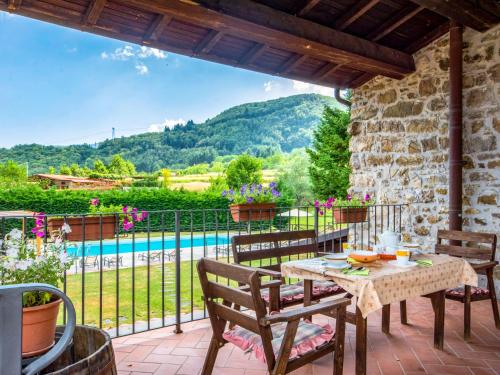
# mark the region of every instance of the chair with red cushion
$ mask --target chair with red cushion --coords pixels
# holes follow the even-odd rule
[[[471,303],[477,301],[490,299],[492,304],[493,314],[496,328],[500,330],[500,319],[495,289],[493,275],[494,268],[498,263],[495,259],[497,236],[494,234],[457,231],[439,230],[437,236],[437,243],[435,247],[436,254],[446,254],[457,257],[466,258],[478,274],[486,275],[487,281],[487,288],[478,288],[467,285],[463,287],[449,290],[446,291],[446,298],[460,302],[464,304],[464,339],[470,338],[471,320]],[[487,248],[479,246],[482,244],[489,246]],[[448,241],[448,243],[443,243],[443,240]]]
[[[280,265],[282,261],[286,261],[293,257],[318,256],[318,250],[317,235],[314,230],[303,230],[297,231],[253,234],[247,235],[239,235],[232,237],[232,246],[233,256],[235,263],[252,266],[256,265],[261,268],[280,272]],[[283,283],[278,292],[277,300],[273,300],[270,296],[268,291],[263,290],[262,295],[264,299],[269,305],[272,311],[278,311],[288,306],[302,304],[304,299],[304,287],[302,282],[287,285],[283,279]],[[346,291],[335,283],[331,281],[314,281],[312,291],[312,300],[318,300],[327,297],[339,294],[346,293]]]
[[[201,374],[208,375],[212,373],[219,349],[229,342],[246,351],[251,351],[260,360],[266,363],[269,373],[275,375],[288,373],[328,354],[334,352],[334,374],[342,374],[343,366],[346,314],[346,308],[350,303],[350,299],[344,298],[279,313],[268,314],[265,302],[260,292],[265,288],[275,288],[280,286],[281,280],[262,281],[262,276],[270,276],[270,271],[238,265],[219,262],[213,259],[203,258],[198,262],[198,272],[213,332],[205,362]],[[304,319],[315,314],[325,314],[336,319],[335,332],[331,326],[315,324]],[[232,287],[232,281],[238,283],[241,287]]]

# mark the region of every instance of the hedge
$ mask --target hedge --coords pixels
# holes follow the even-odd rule
[[[233,230],[241,227],[233,222],[227,211],[228,203],[226,199],[215,193],[205,192],[192,192],[181,190],[134,188],[127,190],[111,190],[103,191],[81,190],[58,190],[54,189],[46,190],[32,186],[4,190],[0,190],[0,210],[28,210],[52,215],[79,214],[85,214],[89,212],[89,202],[91,198],[98,198],[103,206],[118,205],[136,207],[140,210],[152,211],[181,210],[181,226],[183,231],[190,231],[192,226],[195,231],[206,230],[226,229],[229,224]],[[173,211],[164,213],[151,213],[147,222],[139,223],[136,227],[136,231],[145,231],[148,226],[151,231],[160,230],[173,231],[175,224],[175,215]],[[285,207],[292,203],[283,197],[277,205]],[[260,228],[266,223],[254,223],[251,227]],[[222,209],[222,211],[208,211],[211,209]],[[183,212],[187,210],[200,210],[193,212]],[[241,224],[242,231],[247,224]]]

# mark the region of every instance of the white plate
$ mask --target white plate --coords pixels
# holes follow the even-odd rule
[[[325,266],[328,269],[342,269],[350,266],[349,265],[347,262],[339,264],[336,264],[327,262]]]
[[[414,267],[418,265],[417,263],[413,261],[409,261],[406,265],[402,265],[397,263],[397,260],[391,260],[393,261],[389,261],[388,264],[398,267],[405,268],[409,268]]]

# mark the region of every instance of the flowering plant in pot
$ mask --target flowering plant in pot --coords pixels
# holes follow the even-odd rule
[[[324,215],[327,210],[332,210],[336,223],[357,223],[366,221],[368,207],[375,203],[369,194],[365,194],[364,198],[360,198],[347,194],[346,198],[344,199],[332,197],[328,198],[323,204],[317,200],[315,202],[315,206],[318,210],[320,215]]]
[[[114,205],[105,205],[100,202],[99,198],[93,198],[89,200],[90,207],[88,216],[58,218],[49,218],[48,223],[48,227],[49,231],[54,230],[65,222],[70,224],[73,229],[71,233],[66,235],[68,240],[75,241],[88,240],[113,239],[115,236],[120,226],[126,232],[130,230],[134,227],[134,223],[142,221],[147,218],[148,214],[145,210],[140,212],[136,207],[132,208],[128,206]]]
[[[17,229],[10,231],[0,243],[0,285],[35,283],[45,283],[57,287],[63,282],[64,274],[72,265],[73,261],[67,255],[66,251],[67,245],[64,236],[72,231],[67,223],[58,230],[51,233],[47,241],[43,240],[45,236],[45,215],[38,212],[35,216],[35,226],[32,231],[36,239],[27,239],[21,231]],[[23,357],[27,357],[40,354],[49,350],[54,344],[56,325],[61,299],[46,292],[33,291],[23,294],[23,318],[22,349]]]
[[[222,192],[222,196],[228,199],[230,203],[230,209],[232,217],[235,222],[261,221],[268,220],[272,220],[275,215],[276,200],[282,195],[277,189],[277,183],[271,182],[267,187],[261,184],[255,184],[249,185],[245,184],[238,190],[229,189]]]

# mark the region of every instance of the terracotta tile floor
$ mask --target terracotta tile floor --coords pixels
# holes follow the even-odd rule
[[[410,325],[404,326],[399,323],[399,309],[395,304],[392,309],[391,335],[385,335],[380,331],[381,312],[369,316],[368,343],[368,374],[460,374],[477,375],[500,374],[500,331],[494,328],[490,301],[472,303],[472,338],[466,343],[462,337],[463,324],[462,305],[448,300],[446,306],[445,350],[441,352],[433,349],[433,315],[429,299],[421,298],[408,303],[408,314]],[[174,374],[200,374],[211,333],[208,319],[183,325],[184,334],[174,335],[170,327],[116,339],[113,342],[115,350],[119,375]],[[255,359],[252,354],[246,354],[228,343],[219,353],[213,375],[266,375],[265,366]],[[355,333],[353,325],[347,326],[344,374],[354,374],[354,361]],[[294,374],[332,374],[332,356],[328,356],[292,373]],[[318,316],[314,321],[321,322],[326,319]]]

